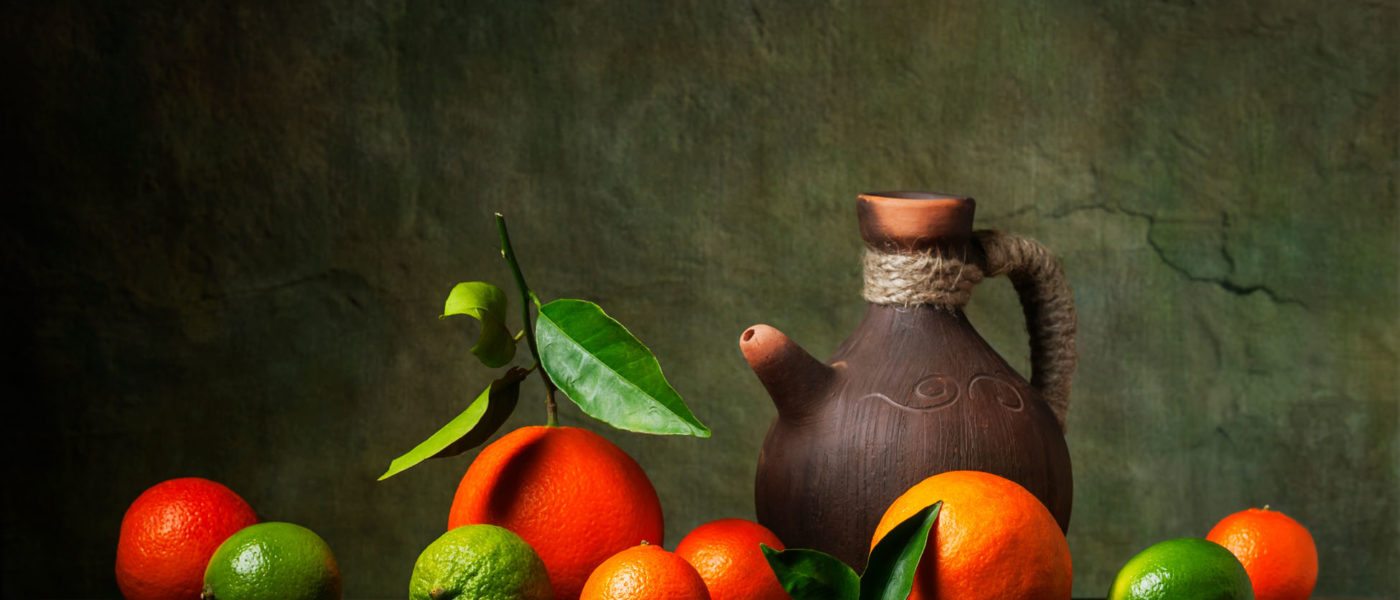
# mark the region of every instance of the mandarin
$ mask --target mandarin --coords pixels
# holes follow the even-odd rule
[[[755,522],[743,519],[731,518],[712,521],[696,528],[686,535],[677,547],[675,553],[693,566],[704,580],[713,600],[790,600],[790,596],[785,592],[760,548],[761,543],[780,551],[785,549],[778,537],[767,528]]]
[[[258,522],[255,512],[240,496],[221,484],[205,479],[192,477],[168,480],[151,487],[137,497],[123,516],[117,550],[115,574],[122,595],[129,600],[186,600],[198,597],[202,589],[206,565],[220,544],[236,532]]]
[[[657,546],[642,544],[622,551],[604,561],[588,578],[582,590],[581,600],[712,600],[705,582],[694,568],[682,558]]]
[[[1303,600],[1309,597],[1315,585],[1318,573],[1318,561],[1315,543],[1308,530],[1296,521],[1281,512],[1269,510],[1267,506],[1263,509],[1252,508],[1229,515],[1212,528],[1205,538],[1223,546],[1232,552],[1243,565],[1251,580],[1256,600]]]

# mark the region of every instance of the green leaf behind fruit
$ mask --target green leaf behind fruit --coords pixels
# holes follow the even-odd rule
[[[541,363],[551,380],[588,415],[620,429],[653,434],[693,435],[701,438],[709,437],[710,431],[693,415],[677,392],[666,380],[653,353],[618,322],[607,315],[595,304],[582,300],[560,299],[541,306],[535,330]]]
[[[455,315],[466,315],[478,320],[482,326],[478,342],[470,349],[486,366],[494,368],[504,366],[514,357],[516,349],[515,341],[505,324],[507,312],[507,298],[505,292],[493,284],[482,282],[466,282],[455,285],[446,300],[442,319]]]
[[[860,579],[851,568],[834,557],[815,550],[795,549],[779,551],[761,544],[760,548],[783,588],[795,600],[858,600],[861,589]]]
[[[866,570],[860,580],[860,600],[906,600],[910,595],[916,570],[925,551],[930,532],[936,521],[941,508],[941,501],[919,511],[891,529],[871,551]]]
[[[530,371],[519,368],[512,368],[502,377],[493,381],[464,411],[424,441],[408,452],[392,461],[387,471],[379,477],[380,482],[428,459],[454,456],[482,444],[501,427],[513,411],[518,401],[520,383]]]

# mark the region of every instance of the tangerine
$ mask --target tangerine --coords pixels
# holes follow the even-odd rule
[[[472,463],[459,484],[449,516],[448,529],[475,524],[495,524],[516,533],[538,552],[546,567],[557,600],[577,600],[586,580],[596,567],[611,556],[644,541],[660,546],[664,532],[661,506],[653,485],[636,461],[606,439],[587,430],[570,427],[533,426],[515,430],[484,448]]]
[[[582,591],[581,600],[712,600],[706,584],[694,567],[682,558],[657,546],[643,544],[619,552],[600,564],[587,579]]]
[[[202,478],[179,478],[156,484],[138,496],[124,514],[118,543],[115,570],[117,582],[123,596],[128,600],[196,599],[201,593],[206,566],[217,547],[234,533],[259,521],[248,503],[224,485]]]
[[[728,518],[709,522],[699,526],[684,537],[675,550],[675,554],[690,563],[702,577],[713,600],[790,600],[790,596],[782,587],[760,548],[760,543],[780,551],[786,549],[774,533],[758,523],[744,519]]]
[[[871,548],[899,523],[938,501],[943,503],[926,550],[918,566],[910,600],[958,599],[967,600],[1019,598],[1028,599],[1067,599],[1071,597],[1072,571],[1068,543],[1054,517],[1034,495],[1010,480],[989,473],[974,471],[949,471],[928,478],[910,488],[890,505],[877,527]]]
[[[1318,573],[1318,561],[1315,543],[1308,530],[1295,520],[1280,512],[1269,510],[1267,506],[1263,509],[1252,508],[1229,515],[1212,528],[1205,538],[1225,547],[1239,559],[1249,576],[1257,600],[1303,600],[1309,597],[1315,585]]]

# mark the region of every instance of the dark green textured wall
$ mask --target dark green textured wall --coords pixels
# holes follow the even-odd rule
[[[494,210],[508,214],[528,276],[542,297],[585,297],[603,305],[655,349],[673,382],[715,434],[711,440],[652,438],[603,430],[566,407],[562,421],[600,430],[639,459],[656,484],[666,510],[668,546],[706,519],[752,515],[753,464],[773,409],[737,351],[736,336],[752,322],[770,322],[824,357],[861,316],[854,195],[877,189],[926,189],[977,196],[980,224],[1036,237],[1061,255],[1079,301],[1081,363],[1068,427],[1077,492],[1071,535],[1076,595],[1101,595],[1128,556],[1162,538],[1203,535],[1225,513],[1270,503],[1310,526],[1322,556],[1318,595],[1400,595],[1400,249],[1400,44],[1400,8],[1393,2],[794,2],[36,3],[4,9],[4,140],[11,150],[3,185],[4,331],[8,345],[1,596],[110,596],[117,525],[128,502],[157,480],[196,474],[227,482],[269,519],[299,522],[323,534],[341,558],[349,597],[401,597],[416,553],[442,531],[453,489],[471,457],[435,462],[377,484],[386,463],[454,414],[490,377],[468,354],[470,326],[435,318],[452,283],[476,278],[508,283],[489,218]],[[985,336],[1015,364],[1026,363],[1025,337],[1009,284],[981,285],[968,312]],[[542,422],[534,384],[509,427]]]

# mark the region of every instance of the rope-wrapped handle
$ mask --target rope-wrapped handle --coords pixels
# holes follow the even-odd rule
[[[1040,393],[1053,412],[1063,432],[1069,407],[1072,379],[1077,360],[1075,341],[1077,321],[1072,292],[1059,261],[1045,247],[1030,239],[994,230],[981,230],[973,233],[985,254],[986,265],[984,271],[986,276],[1007,275],[1021,300],[1030,339],[1032,374],[1031,383]]]

